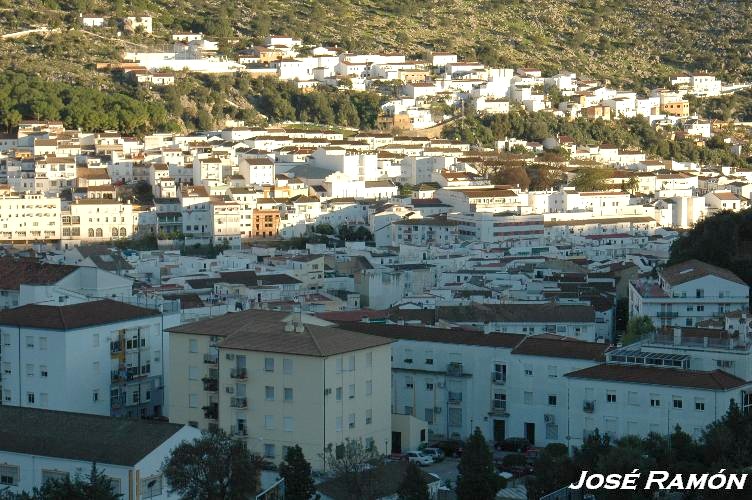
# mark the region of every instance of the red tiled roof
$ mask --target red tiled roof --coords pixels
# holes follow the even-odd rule
[[[709,371],[682,370],[678,369],[612,364],[601,364],[566,374],[565,377],[642,384],[681,387],[709,390],[726,390],[736,388],[747,384],[744,380],[721,370]]]
[[[0,258],[0,289],[5,290],[19,290],[21,284],[40,285],[54,284],[73,272],[78,268],[75,266],[65,265],[45,264],[39,263],[35,260],[26,258],[14,258],[9,256]]]

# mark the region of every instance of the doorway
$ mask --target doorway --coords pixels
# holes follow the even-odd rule
[[[505,420],[495,419],[493,422],[493,438],[495,443],[502,442],[505,438]]]
[[[528,440],[531,445],[535,445],[535,425],[534,423],[526,422],[525,425],[525,435],[524,437]]]

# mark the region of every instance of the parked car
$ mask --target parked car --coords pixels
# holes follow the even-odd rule
[[[459,457],[462,455],[462,451],[464,444],[464,442],[460,440],[444,440],[433,443],[431,443],[429,447],[433,448],[437,448],[441,449],[444,453],[445,457]]]
[[[410,462],[415,463],[421,466],[425,466],[433,464],[434,462],[432,457],[423,453],[419,451],[407,451],[404,455],[406,459]]]
[[[439,448],[432,447],[428,447],[421,450],[423,454],[430,456],[433,460],[435,464],[444,460],[445,456],[444,451]]]
[[[495,444],[495,449],[502,451],[509,451],[519,453],[523,453],[531,446],[528,440],[524,438],[509,438]]]

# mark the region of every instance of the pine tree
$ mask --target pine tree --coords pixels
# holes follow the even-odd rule
[[[279,466],[280,475],[285,481],[285,498],[288,500],[307,500],[316,493],[313,479],[311,475],[311,467],[309,462],[305,458],[302,449],[297,445],[288,449],[285,459]]]
[[[430,498],[427,483],[422,472],[416,463],[408,462],[402,481],[397,491],[399,500],[429,500]]]
[[[459,500],[493,500],[501,486],[501,480],[496,474],[494,467],[492,454],[480,429],[477,427],[466,443],[458,468],[459,472],[457,480],[456,494]]]

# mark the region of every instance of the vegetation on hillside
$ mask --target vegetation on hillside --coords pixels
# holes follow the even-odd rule
[[[668,266],[692,259],[697,259],[732,271],[747,283],[752,285],[752,208],[738,212],[724,211],[702,220],[672,244]]]

